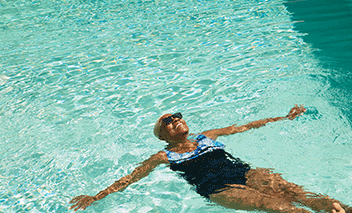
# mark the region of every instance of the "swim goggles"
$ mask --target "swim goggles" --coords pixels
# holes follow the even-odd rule
[[[162,119],[163,122],[167,125],[171,123],[172,121],[173,123],[173,118],[177,118],[182,119],[183,117],[181,113],[176,113],[168,117]]]

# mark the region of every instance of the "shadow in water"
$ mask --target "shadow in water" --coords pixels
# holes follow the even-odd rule
[[[303,37],[305,42],[310,44],[314,49],[318,49],[314,53],[321,62],[322,66],[329,72],[324,76],[319,76],[319,78],[323,77],[331,86],[332,97],[331,101],[335,106],[339,107],[352,125],[352,66],[352,0],[295,0],[293,1],[287,1],[285,5],[290,13],[293,21],[298,21],[295,25],[296,30],[307,35]]]

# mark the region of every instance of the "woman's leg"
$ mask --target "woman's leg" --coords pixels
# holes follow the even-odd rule
[[[260,192],[254,189],[252,189],[247,186],[232,184],[227,187],[223,191],[216,193],[210,195],[210,200],[225,207],[234,209],[249,210],[262,210],[273,213],[278,212],[303,213],[310,213],[307,210],[295,207],[292,203],[284,199],[268,195]]]
[[[251,188],[255,189],[262,193],[284,199],[291,203],[294,202],[301,204],[310,208],[315,211],[323,211],[332,212],[334,208],[333,203],[338,203],[348,212],[352,212],[352,208],[342,204],[338,201],[330,198],[330,197],[317,194],[305,191],[301,186],[289,182],[283,179],[280,174],[274,173],[269,169],[258,168],[256,169],[252,169],[246,174],[247,180],[247,186]]]

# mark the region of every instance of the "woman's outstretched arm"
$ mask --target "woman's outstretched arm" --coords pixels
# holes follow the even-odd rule
[[[159,165],[164,163],[166,164],[168,163],[168,159],[165,152],[161,151],[156,154],[151,156],[150,158],[143,162],[129,175],[123,177],[104,190],[100,192],[94,196],[83,195],[73,198],[69,203],[73,205],[69,208],[76,211],[80,209],[84,210],[94,202],[102,199],[108,195],[115,192],[122,191],[128,186],[133,183],[145,177]]]
[[[219,136],[235,134],[236,133],[240,133],[249,130],[253,128],[258,128],[267,124],[267,123],[274,122],[286,119],[288,119],[292,120],[299,116],[303,114],[306,110],[302,105],[300,106],[296,105],[290,110],[289,114],[284,117],[280,117],[270,118],[265,119],[251,122],[247,124],[240,126],[232,125],[228,127],[206,131],[201,134],[203,134],[208,137],[213,139],[214,141]]]

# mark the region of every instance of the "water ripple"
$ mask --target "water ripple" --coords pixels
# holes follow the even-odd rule
[[[327,90],[325,84],[315,88],[305,74],[317,71],[317,62],[312,55],[312,48],[301,39],[304,34],[294,31],[294,24],[281,1],[211,1],[164,2],[142,1],[68,1],[28,1],[2,2],[0,9],[0,97],[0,153],[3,159],[0,169],[0,210],[68,212],[67,203],[73,196],[83,193],[92,194],[111,184],[116,179],[131,172],[139,162],[144,160],[151,154],[163,148],[165,144],[152,138],[153,123],[162,113],[182,111],[196,131],[215,127],[207,121],[211,119],[219,126],[231,124],[235,118],[240,122],[261,118],[274,110],[282,111],[298,101],[312,103],[325,103],[318,94],[317,90]],[[93,206],[87,211],[96,212],[126,211],[195,212],[223,211],[222,207],[209,206],[190,189],[188,185],[165,168],[161,168],[147,178],[124,192],[127,196],[110,197],[100,205]],[[346,127],[341,126],[341,138],[348,137]],[[319,119],[324,119],[324,109]],[[246,146],[240,144],[236,150]],[[254,158],[243,154],[247,158]]]

